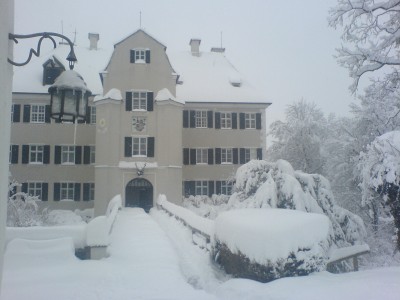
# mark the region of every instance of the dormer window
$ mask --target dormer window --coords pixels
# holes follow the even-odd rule
[[[63,65],[56,59],[53,56],[53,58],[46,61],[43,65],[43,85],[49,85],[54,84],[55,80],[65,69]]]
[[[150,50],[148,49],[141,48],[138,48],[130,50],[130,61],[131,63],[144,64],[149,64],[150,62]]]

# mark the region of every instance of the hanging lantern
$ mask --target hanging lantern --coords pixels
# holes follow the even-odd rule
[[[85,122],[87,117],[88,103],[88,99],[92,92],[87,87],[82,77],[76,72],[72,70],[67,70],[60,74],[55,81],[55,82],[48,90],[51,96],[51,118],[52,118],[60,122],[71,122],[80,121]]]

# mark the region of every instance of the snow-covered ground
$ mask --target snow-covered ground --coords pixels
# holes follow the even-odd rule
[[[398,300],[400,293],[400,268],[385,268],[337,275],[324,272],[305,277],[281,279],[265,284],[243,279],[230,279],[212,263],[208,253],[192,244],[190,231],[172,217],[163,212],[153,209],[149,216],[140,209],[125,209],[118,214],[111,236],[110,257],[99,261],[81,261],[75,258],[68,242],[63,238],[57,247],[48,247],[46,252],[40,251],[23,243],[15,245],[17,250],[6,252],[1,300],[72,299],[198,299],[308,299],[349,299],[353,300],[360,299]],[[23,256],[25,260],[21,263]]]

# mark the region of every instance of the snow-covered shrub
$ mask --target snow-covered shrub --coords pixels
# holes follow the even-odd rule
[[[37,197],[31,196],[24,192],[20,192],[14,193],[15,190],[19,183],[15,181],[10,181],[9,188],[10,194],[8,198],[7,207],[7,218],[6,225],[10,227],[21,227],[38,226],[43,225],[43,220],[47,218],[49,212],[46,208],[42,211],[39,211],[36,201],[38,200]]]
[[[211,198],[206,196],[191,196],[183,199],[183,207],[184,207],[190,210],[203,217],[214,219],[218,216],[219,212],[226,210],[227,204],[229,200],[229,196],[225,195],[217,195],[213,194]]]
[[[307,275],[312,272],[319,271],[325,268],[329,243],[328,239],[330,226],[329,219],[323,215],[284,209],[270,209],[266,210],[256,209],[239,209],[222,213],[215,219],[215,245],[216,259],[226,272],[236,277],[245,278],[266,282],[283,277]]]

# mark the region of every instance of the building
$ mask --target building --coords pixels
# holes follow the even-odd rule
[[[184,195],[230,194],[231,186],[229,180],[239,166],[252,159],[261,159],[265,156],[266,134],[265,110],[270,104],[265,97],[248,84],[226,58],[223,48],[214,48],[209,52],[200,51],[200,39],[190,40],[190,50],[177,53],[169,53],[164,45],[141,29],[115,44],[111,52],[98,48],[99,34],[89,34],[90,47],[76,47],[75,52],[79,60],[74,69],[82,75],[93,94],[86,124],[57,123],[50,119],[50,97],[46,91],[58,75],[64,70],[68,47],[61,45],[51,52],[32,62],[26,67],[15,70],[13,92],[11,145],[10,150],[10,169],[13,177],[22,184],[21,189],[40,198],[43,205],[60,209],[81,209],[94,207],[96,215],[104,214],[108,201],[116,194],[121,194],[126,206],[139,206],[149,210],[153,205],[159,193],[165,194],[170,201],[180,203]]]

